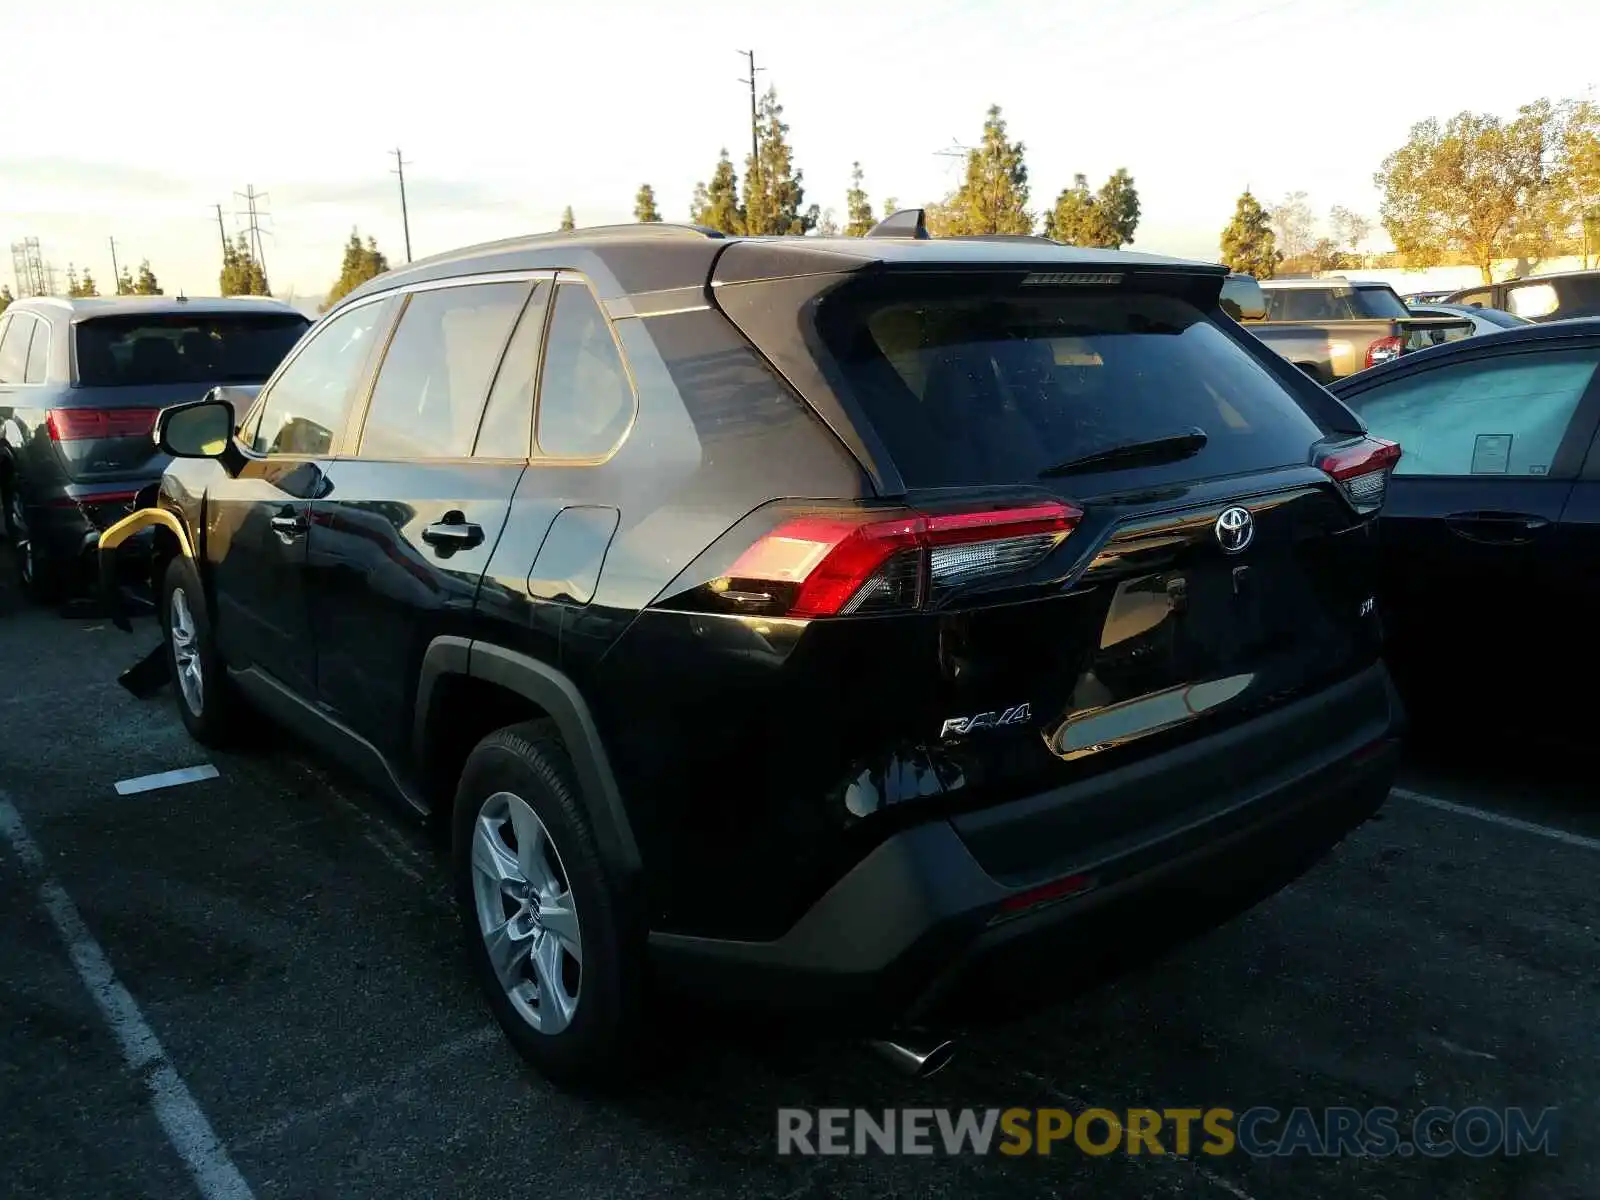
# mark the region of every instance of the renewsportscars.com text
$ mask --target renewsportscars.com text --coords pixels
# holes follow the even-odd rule
[[[1446,1157],[1458,1154],[1474,1157],[1555,1154],[1557,1110],[1429,1107],[1406,1119],[1394,1108],[1298,1107],[1286,1111],[1260,1106],[1238,1111],[1224,1107],[1114,1110],[1094,1107],[1075,1114],[1063,1108],[917,1109],[778,1109],[778,1151],[780,1155],[958,1155],[1079,1153],[1089,1155],[1247,1155],[1253,1157]]]

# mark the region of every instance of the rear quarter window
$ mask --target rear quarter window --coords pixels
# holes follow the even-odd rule
[[[1013,297],[961,294],[957,284],[909,294],[829,297],[818,325],[850,388],[910,487],[977,486],[1035,481],[1050,467],[1114,445],[1201,428],[1209,440],[1191,459],[1118,473],[1150,482],[1180,482],[1305,463],[1322,430],[1277,379],[1195,305],[1168,294],[1055,292]]]

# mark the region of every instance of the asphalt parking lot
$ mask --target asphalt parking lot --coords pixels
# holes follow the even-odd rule
[[[1403,794],[1297,885],[1162,962],[967,1044],[946,1072],[908,1082],[853,1045],[819,1044],[782,1031],[727,1037],[689,1027],[665,1069],[605,1104],[560,1094],[519,1067],[464,974],[442,863],[424,831],[266,728],[251,753],[213,756],[187,740],[167,694],[139,702],[114,682],[155,636],[22,607],[7,579],[0,592],[0,1196],[360,1196],[1053,1197],[1381,1198],[1591,1197],[1600,1193],[1600,888],[1600,798],[1580,755],[1472,742],[1412,763]],[[1470,1107],[1560,1109],[1555,1156],[1415,1158],[1088,1157],[1064,1146],[1049,1157],[778,1157],[775,1134],[778,1107],[1229,1106]],[[136,795],[117,795],[117,780],[210,762],[218,778]]]

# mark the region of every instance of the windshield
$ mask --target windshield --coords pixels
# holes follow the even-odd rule
[[[1193,456],[1136,468],[1141,481],[1174,482],[1306,462],[1309,448],[1321,435],[1313,420],[1274,377],[1188,301],[1167,295],[1061,293],[1022,297],[961,294],[962,284],[905,284],[921,294],[841,296],[825,301],[819,327],[909,487],[972,486],[1035,480],[1055,466],[1104,449],[1196,428],[1206,435]]]
[[[310,322],[299,314],[269,313],[246,315],[200,313],[103,317],[85,321],[75,326],[77,379],[79,385],[102,387],[197,383],[264,382],[308,327]]]

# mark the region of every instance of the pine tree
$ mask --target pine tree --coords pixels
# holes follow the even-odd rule
[[[1028,211],[1029,187],[1024,143],[1008,141],[1006,125],[998,105],[991,105],[986,118],[981,146],[968,152],[964,182],[938,209],[940,228],[929,231],[947,235],[1030,234],[1034,221]]]
[[[325,312],[357,287],[389,270],[389,264],[385,255],[378,249],[375,239],[369,236],[364,244],[357,229],[353,227],[344,249],[340,275],[324,299],[322,308]]]
[[[138,275],[134,285],[134,293],[140,295],[164,295],[164,292],[152,270],[148,260],[142,260]]]
[[[872,206],[864,187],[864,176],[860,163],[856,162],[852,164],[851,186],[846,193],[846,211],[847,223],[844,230],[846,236],[862,238],[875,224]]]
[[[1221,251],[1223,262],[1236,272],[1251,275],[1258,279],[1271,279],[1282,256],[1276,249],[1276,237],[1271,228],[1268,214],[1248,189],[1239,197],[1233,219],[1221,235]]]
[[[1140,204],[1133,178],[1125,168],[1119,168],[1098,191],[1097,203],[1105,222],[1108,240],[1101,244],[1111,248],[1119,248],[1133,242],[1140,215]]]
[[[697,183],[694,195],[692,221],[696,223],[719,231],[725,234],[743,234],[746,228],[746,214],[738,199],[739,181],[726,148],[721,153],[709,185]]]
[[[1087,178],[1084,174],[1076,174],[1072,186],[1063,190],[1058,196],[1053,209],[1046,213],[1043,228],[1045,236],[1057,241],[1076,246],[1101,246],[1109,244],[1109,239],[1113,236],[1109,224],[1098,200],[1089,190]]]
[[[0,313],[2,313],[13,303],[15,298],[11,292],[8,285],[0,285]]]
[[[661,222],[662,218],[657,206],[653,190],[650,184],[646,183],[641,185],[636,196],[634,215],[637,222],[642,223],[656,223]]]
[[[569,205],[564,210],[560,222],[559,229],[564,232],[572,231],[576,228],[574,215],[572,207]]]
[[[90,269],[86,267],[78,281],[73,295],[85,298],[98,297],[99,293]]]
[[[135,284],[129,267],[123,265],[117,279],[116,294],[120,296],[135,294]]]
[[[787,141],[789,126],[782,121],[783,110],[773,87],[761,99],[758,111],[758,154],[747,159],[744,200],[746,231],[752,235],[802,235],[813,228],[820,214],[814,208],[802,210],[804,192],[801,171],[794,167],[792,150]]]
[[[223,266],[219,281],[220,294],[224,296],[243,295],[271,295],[264,269],[252,253],[247,234],[241,231],[237,236],[235,243],[225,248]]]

